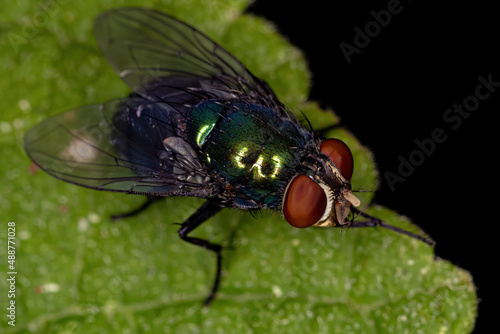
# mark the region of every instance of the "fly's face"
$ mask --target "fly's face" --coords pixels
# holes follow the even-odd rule
[[[352,193],[350,181],[354,166],[352,153],[345,143],[338,139],[328,139],[319,144],[318,153],[310,154],[304,161],[300,167],[300,171],[292,178],[285,189],[282,204],[283,217],[294,227],[303,228],[313,226],[327,227],[347,224],[346,219],[350,211],[351,205],[359,206],[361,201]]]

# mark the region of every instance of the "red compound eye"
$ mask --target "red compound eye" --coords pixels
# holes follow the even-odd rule
[[[342,141],[338,139],[327,139],[321,144],[320,149],[323,154],[327,155],[339,170],[344,178],[350,180],[352,176],[354,164],[352,154],[350,150],[346,144]]]
[[[325,212],[327,205],[327,198],[324,190],[306,175],[299,175],[292,180],[285,193],[283,203],[283,215],[290,225],[299,228],[303,228],[311,226],[318,222]]]

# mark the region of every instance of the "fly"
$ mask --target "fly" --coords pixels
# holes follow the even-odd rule
[[[98,44],[114,70],[133,91],[128,97],[109,101],[103,104],[80,107],[45,120],[28,131],[25,136],[25,148],[30,158],[44,171],[61,180],[93,189],[147,195],[149,200],[139,208],[120,217],[125,217],[142,211],[155,199],[165,196],[191,196],[205,198],[205,203],[182,224],[178,232],[181,239],[213,251],[217,257],[217,274],[204,304],[209,305],[219,287],[222,259],[220,245],[189,236],[190,232],[225,207],[252,210],[269,208],[279,210],[286,221],[295,227],[371,227],[378,226],[402,233],[432,245],[431,240],[385,223],[356,209],[360,202],[351,189],[350,181],[354,168],[353,156],[345,143],[338,139],[324,139],[302,125],[293,113],[280,102],[266,82],[257,78],[241,63],[224,49],[196,29],[170,16],[154,10],[135,8],[124,8],[103,13],[96,19],[94,28]],[[362,217],[362,221],[354,221],[354,215]]]

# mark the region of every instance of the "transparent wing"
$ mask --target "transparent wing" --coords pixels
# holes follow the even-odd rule
[[[205,35],[189,25],[161,12],[140,8],[123,8],[103,13],[96,20],[94,29],[98,44],[111,65],[129,87],[142,96],[155,99],[162,98],[162,88],[166,78],[179,77],[193,78],[204,84],[198,90],[226,99],[233,98],[241,98],[241,93],[256,100],[260,104],[272,108],[283,117],[295,119],[295,116],[283,107],[267,84],[254,76],[232,55]]]
[[[182,139],[179,128],[185,119],[182,113],[165,103],[152,102],[139,96],[124,99],[114,100],[101,105],[91,105],[72,110],[45,120],[28,131],[25,136],[25,147],[30,158],[46,172],[57,178],[86,187],[102,190],[167,196],[172,195],[181,195],[203,197],[212,195],[215,189],[206,172],[192,148]]]

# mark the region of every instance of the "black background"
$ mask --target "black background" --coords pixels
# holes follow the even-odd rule
[[[496,213],[497,140],[494,134],[497,127],[500,95],[500,87],[454,130],[443,119],[446,110],[474,95],[481,74],[486,80],[491,73],[493,81],[500,82],[499,52],[500,34],[497,11],[490,5],[483,5],[477,2],[444,4],[418,1],[401,1],[398,8],[402,8],[400,13],[391,15],[391,21],[357,54],[353,54],[349,64],[339,46],[343,41],[354,46],[355,26],[364,31],[366,23],[374,20],[370,12],[386,9],[390,1],[372,1],[367,4],[348,2],[296,3],[284,2],[278,7],[277,2],[258,1],[248,10],[274,22],[277,28],[291,43],[304,50],[313,76],[311,99],[318,101],[325,107],[331,107],[361,142],[373,151],[382,179],[374,201],[409,217],[426,231],[437,243],[435,250],[437,255],[471,272],[480,298],[479,314],[474,333],[489,332],[490,315],[496,307],[495,288],[489,279],[497,275],[499,234]],[[442,128],[447,136],[445,142],[436,144],[435,150],[402,182],[396,184],[393,192],[383,177],[383,172],[390,171],[398,175],[399,156],[407,157],[418,148],[414,141],[428,139],[435,128]]]

